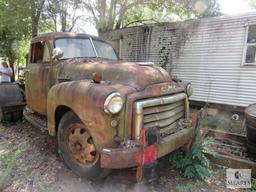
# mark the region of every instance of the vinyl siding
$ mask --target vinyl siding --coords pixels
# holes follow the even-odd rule
[[[256,66],[242,66],[243,54],[246,31],[246,25],[255,21],[256,21],[256,14],[249,14],[251,15],[224,18],[206,19],[199,22],[196,29],[192,29],[192,34],[181,48],[178,56],[174,56],[172,67],[172,75],[177,76],[182,79],[191,82],[194,88],[194,93],[191,100],[230,105],[244,107],[252,103],[256,102]]]
[[[121,54],[120,57],[125,60],[132,61],[152,61],[157,65],[162,66],[169,71],[171,75],[192,83],[194,89],[194,93],[190,100],[199,101],[243,107],[256,102],[256,66],[242,66],[243,58],[244,44],[246,33],[246,26],[249,24],[256,24],[256,12],[251,13],[233,16],[226,16],[174,23],[164,23],[160,25],[156,25],[133,27],[119,30],[109,33],[101,34],[102,37],[110,41],[117,38],[122,38]]]

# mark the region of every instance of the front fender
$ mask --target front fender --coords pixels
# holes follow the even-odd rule
[[[116,144],[114,140],[117,130],[110,126],[111,117],[104,112],[103,107],[106,98],[111,92],[117,91],[115,88],[108,85],[91,83],[91,81],[73,81],[71,82],[67,82],[61,83],[56,85],[51,88],[48,94],[47,105],[48,129],[50,135],[55,136],[57,131],[57,128],[55,116],[55,112],[58,106],[65,106],[71,108],[76,115],[80,118],[91,134],[97,149],[100,150],[104,147],[108,146],[113,148]]]

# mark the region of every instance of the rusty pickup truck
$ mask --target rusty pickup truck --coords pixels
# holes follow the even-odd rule
[[[183,146],[190,147],[194,132],[189,116],[189,103],[188,98],[192,93],[191,84],[173,80],[164,69],[149,62],[139,63],[120,61],[111,45],[100,38],[84,34],[64,33],[48,33],[37,37],[32,40],[27,71],[25,75],[25,89],[27,106],[30,110],[43,116],[47,117],[47,128],[50,135],[57,137],[60,154],[69,168],[81,176],[89,178],[101,178],[106,176],[111,169],[137,167],[137,179],[141,180],[143,176],[143,167]]]

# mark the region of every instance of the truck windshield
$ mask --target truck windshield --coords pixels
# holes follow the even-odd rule
[[[56,47],[60,48],[63,52],[64,53],[62,59],[74,58],[79,57],[100,57],[110,59],[117,60],[117,57],[111,45],[102,41],[91,39],[93,40],[82,38],[84,39],[75,39],[70,38],[66,39],[57,39],[55,42],[55,47]]]

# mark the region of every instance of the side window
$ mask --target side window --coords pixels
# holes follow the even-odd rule
[[[30,61],[31,63],[35,63],[50,62],[50,57],[49,50],[47,46],[44,42],[37,42],[31,45],[31,56]]]
[[[249,25],[246,30],[247,32],[245,42],[244,55],[244,59],[243,64],[246,65],[256,65],[256,25]]]
[[[44,47],[43,60],[43,62],[50,62],[50,55],[49,50],[47,45],[45,43]]]

